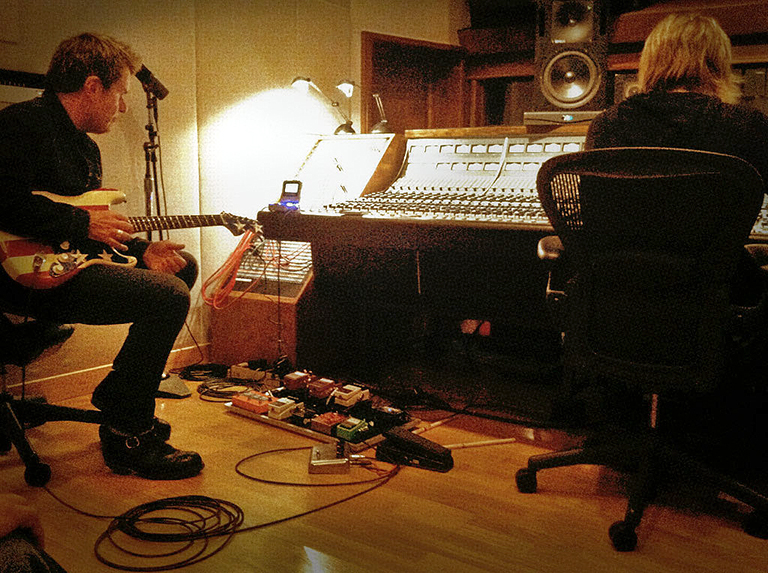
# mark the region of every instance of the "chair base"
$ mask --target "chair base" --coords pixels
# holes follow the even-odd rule
[[[625,440],[620,443],[587,444],[583,447],[533,456],[529,458],[527,467],[516,472],[516,484],[520,493],[535,493],[537,489],[537,472],[541,470],[582,464],[601,465],[626,469],[634,466],[633,476],[630,482],[627,509],[623,520],[615,522],[609,529],[609,537],[616,551],[633,551],[637,544],[636,529],[640,523],[645,509],[654,499],[661,474],[666,470],[675,469],[676,474],[687,474],[752,507],[755,511],[747,517],[743,528],[748,534],[762,538],[768,538],[768,497],[732,478],[716,471],[689,455],[669,445],[654,430],[645,435]]]
[[[51,476],[51,468],[41,460],[30,444],[26,437],[24,428],[25,422],[35,426],[50,421],[74,421],[99,424],[103,421],[101,412],[96,410],[85,410],[55,405],[18,400],[9,393],[0,393],[0,452],[7,453],[14,446],[25,465],[25,480],[30,486],[37,487],[44,486],[49,480]]]

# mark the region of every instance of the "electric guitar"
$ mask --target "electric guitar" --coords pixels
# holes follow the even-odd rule
[[[9,277],[24,286],[34,289],[45,289],[59,286],[74,276],[82,269],[95,264],[134,267],[137,263],[137,258],[125,255],[103,243],[91,240],[76,245],[66,241],[55,247],[39,242],[0,231],[0,266]],[[224,213],[217,215],[195,215],[140,217],[128,217],[136,232],[214,226],[224,226],[234,235],[240,235],[247,231],[261,232],[257,221]],[[33,192],[56,202],[63,203],[89,210],[109,209],[109,206],[125,202],[125,195],[121,192],[109,189],[98,189],[76,196],[68,197],[46,192]]]

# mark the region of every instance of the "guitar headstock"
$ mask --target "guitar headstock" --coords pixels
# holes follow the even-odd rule
[[[237,216],[225,212],[221,212],[222,225],[226,227],[233,235],[238,236],[247,231],[251,231],[258,234],[260,231],[260,226],[257,221],[248,218]]]

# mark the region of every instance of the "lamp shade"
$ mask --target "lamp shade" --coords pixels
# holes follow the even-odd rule
[[[336,86],[337,89],[343,93],[346,98],[351,98],[354,92],[356,85],[353,81],[349,80],[341,80]]]
[[[311,86],[330,106],[338,116],[342,118],[342,123],[338,126],[334,132],[335,134],[346,133],[356,133],[352,126],[352,121],[340,110],[338,102],[327,96],[310,78],[302,76],[296,76],[291,82],[291,87],[308,93]],[[354,84],[350,81],[351,89],[354,89]]]

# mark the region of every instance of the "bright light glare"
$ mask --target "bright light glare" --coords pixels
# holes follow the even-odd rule
[[[292,88],[300,92],[307,93],[309,90],[310,82],[309,78],[297,77],[292,81],[291,86]]]
[[[315,97],[286,88],[258,93],[221,113],[201,129],[201,177],[203,208],[219,210],[223,209],[246,216],[254,217],[259,210],[278,199],[283,179],[292,179],[311,147],[320,135],[332,134],[339,122],[331,109]]]
[[[332,559],[327,555],[311,548],[305,546],[304,549],[306,555],[307,561],[304,568],[303,573],[326,573],[332,570],[334,563]]]
[[[351,98],[354,92],[355,87],[354,83],[348,80],[344,80],[337,85],[336,88],[343,93],[346,98]]]
[[[583,86],[572,84],[567,88],[567,99],[576,99],[582,96],[584,92]]]

